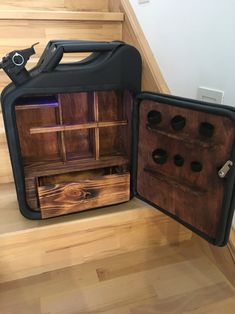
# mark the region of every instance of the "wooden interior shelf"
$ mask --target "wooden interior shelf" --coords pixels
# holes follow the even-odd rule
[[[91,129],[105,127],[120,126],[127,125],[127,120],[122,120],[124,121],[120,121],[94,122],[81,124],[67,125],[48,126],[42,127],[34,127],[30,129],[30,134],[37,134],[44,133],[59,132],[76,130]]]
[[[28,104],[30,105],[17,105],[16,108],[17,112],[19,110],[23,110],[38,109],[42,109],[49,106],[47,105],[49,104],[30,104],[32,105]],[[53,103],[49,105],[51,106],[49,107],[58,107],[58,103]]]
[[[24,167],[25,175],[26,177],[30,177],[35,176],[35,177],[42,176],[46,176],[65,173],[69,173],[79,169],[81,171],[93,169],[105,168],[110,167],[116,166],[127,165],[129,161],[127,156],[123,156],[108,156],[100,158],[97,161],[95,158],[76,160],[71,160],[64,163],[63,161],[47,162],[38,162],[32,163]]]
[[[129,124],[131,104],[125,102],[123,92],[109,91],[107,92],[97,92],[69,93],[42,97],[22,98],[16,106],[16,118],[24,169],[27,201],[32,210],[40,210],[44,218],[111,204],[128,200],[130,196],[130,157],[131,122]],[[109,194],[105,189],[105,181],[109,186]],[[58,198],[64,200],[56,206]],[[76,198],[72,199],[73,193],[78,193]],[[92,198],[87,198],[87,195],[92,195]],[[66,193],[70,194],[69,198]],[[69,202],[72,202],[70,207]]]

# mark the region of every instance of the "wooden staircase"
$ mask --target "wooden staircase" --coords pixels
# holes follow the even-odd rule
[[[105,40],[109,41],[122,39],[122,23],[124,19],[124,14],[120,12],[107,12],[107,1],[51,1],[60,7],[54,10],[49,10],[48,5],[50,1],[38,1],[38,7],[31,8],[32,5],[36,6],[36,1],[0,1],[0,57],[11,51],[18,48],[23,49],[29,47],[35,42],[40,41],[36,48],[36,55],[28,62],[28,68],[35,66],[42,52],[49,40],[54,39],[74,39]],[[0,111],[0,154],[1,158],[0,169],[0,183],[7,183],[13,180],[6,140],[2,117],[2,113]],[[87,54],[79,54],[73,53],[64,57],[64,61],[72,61],[84,58]],[[2,70],[0,73],[0,92],[10,81]],[[86,8],[86,2],[89,10],[92,6],[102,11],[97,12],[91,11],[77,11],[77,10]],[[77,2],[77,6],[73,7],[73,2]],[[45,4],[45,8],[40,7]]]
[[[1,112],[0,113],[0,256],[0,282],[10,281],[73,265],[80,264],[97,259],[143,248],[167,245],[172,245],[191,238],[191,233],[181,226],[154,209],[135,199],[125,204],[102,209],[44,221],[30,221],[20,215],[16,198]],[[143,89],[156,91],[169,92],[139,26],[127,1],[93,0],[82,0],[78,1],[68,0],[36,1],[24,0],[0,0],[0,57],[10,51],[19,48],[26,48],[39,40],[40,44],[36,48],[37,54],[29,61],[28,68],[34,66],[48,41],[54,39],[122,40],[133,44],[140,50],[143,60]],[[65,61],[72,61],[84,58],[85,54],[70,54],[65,57]],[[10,81],[1,70],[0,75],[0,90]]]

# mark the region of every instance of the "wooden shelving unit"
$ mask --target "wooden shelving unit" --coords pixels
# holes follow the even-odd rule
[[[27,200],[33,210],[40,210],[44,218],[95,207],[108,205],[128,200],[130,193],[129,180],[130,182],[128,148],[130,139],[126,139],[129,122],[126,114],[127,108],[123,101],[123,96],[121,92],[110,92],[97,92],[66,94],[60,94],[53,97],[47,97],[30,100],[22,99],[16,107],[17,124],[24,167]],[[76,196],[71,209],[66,207],[69,200],[67,188],[71,188]],[[82,193],[73,191],[79,191],[79,185],[83,191],[90,186],[99,186],[99,190],[93,189],[92,193],[88,192]],[[109,192],[112,196],[112,200],[102,193],[109,185]],[[106,182],[106,187],[102,184],[102,180]],[[64,200],[56,203],[58,198]],[[97,177],[97,169],[101,169]],[[55,189],[59,186],[59,192]]]

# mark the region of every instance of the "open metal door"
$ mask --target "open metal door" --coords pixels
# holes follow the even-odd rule
[[[235,133],[235,112],[232,107],[214,105],[197,101],[171,96],[149,93],[141,93],[137,98],[136,125],[135,152],[136,158],[134,184],[136,196],[144,200],[178,221],[214,245],[222,246],[227,243],[233,215],[234,207],[235,153],[234,137]]]

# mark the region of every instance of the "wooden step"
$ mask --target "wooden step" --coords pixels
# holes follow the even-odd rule
[[[53,0],[49,0],[51,1],[45,0],[36,1],[28,0],[1,0],[0,5],[0,9],[11,10],[25,10],[25,8],[37,10],[45,10],[45,9],[53,11],[60,10],[65,10],[88,11],[108,11],[109,0]]]
[[[34,43],[38,41],[39,43],[36,48],[36,57],[39,57],[44,49],[49,40],[56,39],[106,40],[109,41],[122,39],[122,26],[123,14],[118,13],[92,12],[65,12],[57,11],[52,13],[49,11],[37,11],[17,11],[12,13],[12,11],[0,11],[0,56],[3,56],[10,51],[17,49],[23,49],[29,47]],[[73,54],[74,58],[77,54]]]
[[[6,140],[5,131],[3,126],[2,117],[1,115],[0,117],[0,160],[1,160],[0,165],[0,183],[11,182],[13,181],[13,177],[11,164],[10,159],[9,152]]]
[[[160,247],[168,244],[172,245],[191,238],[191,232],[150,206],[137,199],[118,205],[108,207],[82,213],[40,221],[32,221],[24,218],[19,211],[13,184],[0,185],[0,258],[1,262],[0,275],[0,282],[9,281],[47,272],[52,270],[61,269],[70,266],[117,255],[118,254],[157,246]]]
[[[29,1],[1,1],[0,6],[0,57],[4,56],[9,52],[16,49],[23,49],[29,47],[37,41],[41,42],[36,47],[36,55],[28,62],[27,67],[29,69],[35,66],[47,43],[52,39],[72,39],[95,40],[105,40],[109,41],[122,39],[122,29],[123,13],[95,12],[85,12],[54,10],[42,10],[42,7],[37,7],[38,11],[34,8],[31,10],[23,10],[23,3],[26,5]],[[8,150],[4,133],[1,109],[0,110],[0,137],[1,141],[0,148],[0,183],[12,182],[12,171],[10,165]],[[86,53],[74,53],[65,55],[62,62],[69,62],[78,61],[89,55]],[[11,81],[2,70],[0,73],[0,92]],[[4,3],[7,5],[13,4],[22,5],[21,10],[17,9],[1,9]],[[84,1],[75,1],[80,3],[85,5]],[[61,6],[66,2],[59,1]],[[104,4],[104,1],[100,1],[100,6]],[[36,1],[30,1],[35,6]],[[87,1],[94,3],[94,1]]]
[[[5,133],[5,129],[4,127],[2,114],[0,111],[0,184],[3,183],[13,182],[13,175],[12,170],[7,142]]]
[[[63,10],[59,11],[39,10],[30,10],[0,10],[0,19],[3,20],[59,20],[63,20],[67,21],[71,20],[78,21],[115,21],[120,22],[124,20],[124,15],[120,12],[91,12],[67,11]]]

